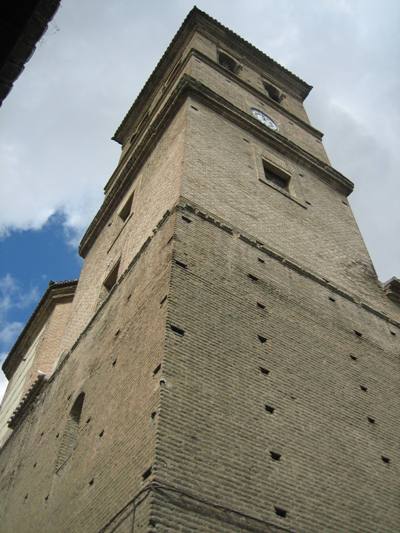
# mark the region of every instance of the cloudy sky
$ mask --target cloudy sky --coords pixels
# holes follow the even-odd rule
[[[118,160],[120,148],[110,138],[193,4],[186,0],[69,0],[64,2],[27,66],[0,110],[0,357],[4,357],[50,280],[76,277],[81,266],[74,247],[102,201],[102,189]],[[356,188],[350,200],[381,281],[400,274],[400,215],[398,191],[400,160],[399,140],[400,128],[400,1],[391,0],[198,0],[197,5],[315,87],[305,103],[313,124],[325,133],[325,145],[333,165],[356,183]]]

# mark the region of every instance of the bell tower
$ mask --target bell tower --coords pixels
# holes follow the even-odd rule
[[[0,454],[4,531],[200,532],[333,531],[393,532],[400,528],[398,440],[400,314],[398,280],[380,285],[348,202],[353,183],[332,167],[322,144],[322,134],[309,121],[303,103],[312,87],[199,9],[192,9],[113,137],[122,146],[121,159],[106,185],[104,201],[80,243],[84,264],[62,332],[55,347],[56,361],[39,386],[22,398],[13,419],[13,429]],[[20,363],[23,349],[11,350],[6,367],[13,373]],[[22,346],[29,351],[28,330]]]

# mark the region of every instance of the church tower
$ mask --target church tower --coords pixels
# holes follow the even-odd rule
[[[84,265],[78,282],[62,282],[50,287],[3,365],[10,382],[4,401],[10,419],[0,456],[1,531],[10,532],[202,532],[391,532],[400,530],[399,377],[400,319],[400,290],[397,278],[381,286],[347,200],[354,184],[332,167],[322,145],[322,133],[310,124],[302,103],[312,88],[265,54],[195,7],[189,14],[113,137],[122,147],[120,162],[106,185],[104,201],[80,243]]]

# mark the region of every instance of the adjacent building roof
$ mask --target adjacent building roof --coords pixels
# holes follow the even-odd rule
[[[9,353],[7,357],[3,363],[2,368],[7,378],[10,379],[25,353],[33,340],[43,326],[57,300],[68,298],[72,298],[75,292],[78,280],[66,280],[57,282],[51,281],[48,287]]]

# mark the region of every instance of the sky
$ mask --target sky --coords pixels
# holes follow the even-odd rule
[[[103,188],[119,160],[120,146],[110,139],[193,4],[186,0],[65,0],[0,110],[0,360],[4,358],[51,280],[73,279],[79,276],[81,261],[76,250],[81,236],[102,202]],[[314,87],[305,104],[313,125],[325,133],[324,143],[333,166],[356,183],[350,202],[380,279],[384,281],[395,275],[400,277],[400,214],[398,194],[400,159],[399,141],[400,125],[400,1],[390,0],[199,0],[196,5],[243,37]],[[0,399],[7,382],[0,373]]]

